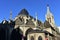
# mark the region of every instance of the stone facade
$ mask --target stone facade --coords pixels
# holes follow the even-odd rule
[[[47,6],[47,14],[45,15],[46,19],[44,23],[43,23],[39,20],[38,20],[36,15],[36,18],[33,18],[33,17],[29,15],[28,11],[26,9],[22,9],[20,13],[19,12],[18,16],[16,16],[14,20],[8,20],[10,21],[4,20],[3,19],[2,23],[0,23],[0,28],[1,26],[0,31],[0,37],[1,37],[0,40],[59,40],[60,38],[60,34],[58,29],[56,25],[55,24],[54,18],[51,12],[50,11],[49,6]],[[2,34],[3,35],[1,35],[1,34]]]

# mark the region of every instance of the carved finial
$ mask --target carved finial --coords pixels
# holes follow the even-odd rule
[[[10,20],[12,20],[12,10],[10,10]]]
[[[37,12],[35,13],[36,17],[36,25],[35,25],[37,28]]]
[[[37,11],[35,15],[36,15],[36,23],[37,21]]]

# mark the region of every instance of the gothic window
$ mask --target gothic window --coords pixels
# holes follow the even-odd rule
[[[40,36],[39,35],[38,40],[42,40],[42,37]]]
[[[51,24],[51,18],[48,18],[48,20]]]
[[[34,38],[35,37],[31,36],[31,40],[34,40]]]
[[[49,21],[49,18],[46,19]]]

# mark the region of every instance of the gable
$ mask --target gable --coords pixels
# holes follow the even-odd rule
[[[18,25],[22,25],[24,23],[23,19],[19,18],[15,20],[15,24]]]

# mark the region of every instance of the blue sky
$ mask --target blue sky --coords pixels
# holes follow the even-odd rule
[[[23,8],[27,9],[30,15],[34,17],[35,17],[35,14],[37,11],[38,15],[38,19],[44,22],[45,20],[45,16],[46,12],[47,8],[46,10],[47,6],[45,5],[49,4],[50,8],[50,10],[52,13],[54,17],[56,25],[59,26],[60,26],[60,0],[0,0],[0,23],[3,19],[4,21],[4,17],[6,20],[9,20],[10,14],[10,10],[12,10],[12,18],[14,19]]]

